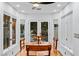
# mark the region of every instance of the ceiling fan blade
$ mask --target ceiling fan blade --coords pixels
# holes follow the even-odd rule
[[[38,4],[51,4],[56,2],[41,2]]]
[[[56,2],[30,2],[33,4],[37,3],[38,4],[51,4]]]

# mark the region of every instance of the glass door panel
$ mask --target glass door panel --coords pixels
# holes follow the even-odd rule
[[[31,37],[30,38],[31,42],[36,41],[36,39],[32,37],[37,36],[37,22],[30,22],[30,31]]]
[[[3,40],[3,49],[5,49],[9,47],[10,45],[10,16],[8,16],[4,14],[4,15],[3,19],[4,17],[3,22],[3,37],[4,35]]]
[[[58,24],[54,24],[54,37],[57,38],[58,38]]]
[[[48,42],[48,22],[41,22],[41,36],[42,36],[46,37],[41,40],[44,41]]]
[[[24,27],[25,25],[24,24],[20,24],[20,37],[23,38],[24,38],[24,33],[25,35],[24,31]]]
[[[15,44],[16,42],[16,19],[12,18],[12,44]]]

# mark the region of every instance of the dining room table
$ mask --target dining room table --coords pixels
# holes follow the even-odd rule
[[[38,44],[38,41],[34,41],[36,42],[30,42],[26,44],[26,47],[29,46],[51,46],[51,44],[52,43],[41,41],[42,42]],[[29,49],[29,54],[32,55],[39,56],[46,55],[50,52],[47,52],[50,50],[46,51],[30,51]],[[27,52],[27,48],[26,49]],[[52,48],[53,47],[51,47],[51,48]],[[43,48],[42,47],[42,49],[43,49]]]

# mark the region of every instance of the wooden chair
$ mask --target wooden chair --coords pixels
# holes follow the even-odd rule
[[[48,51],[48,56],[50,56],[51,46],[52,45],[26,45],[27,56],[29,56],[29,51]]]
[[[20,51],[25,48],[25,39],[24,38],[20,40]]]

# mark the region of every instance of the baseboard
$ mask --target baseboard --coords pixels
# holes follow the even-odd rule
[[[61,52],[59,50],[58,53],[61,55],[59,56],[63,56]]]

